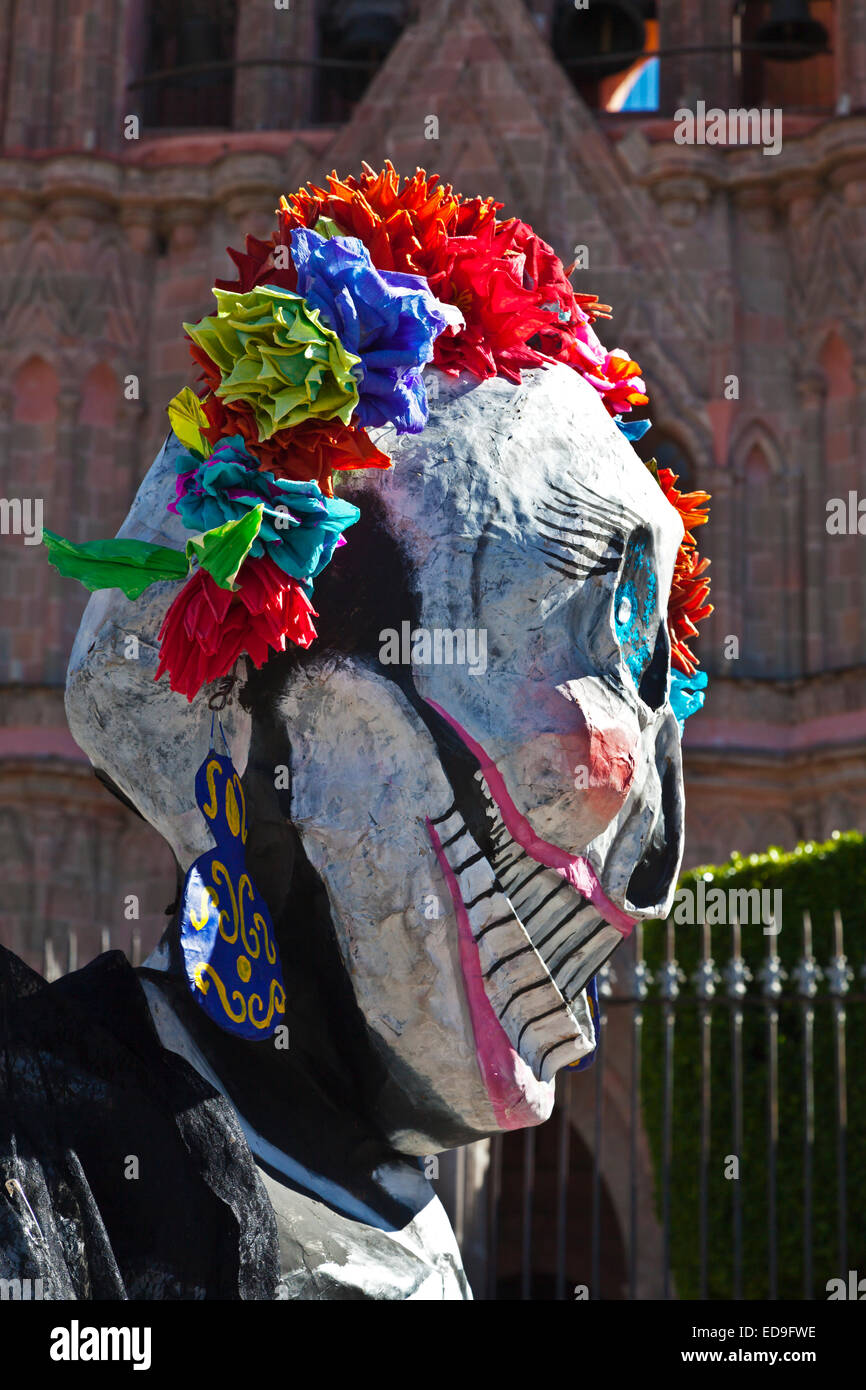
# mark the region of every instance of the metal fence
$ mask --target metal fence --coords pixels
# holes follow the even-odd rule
[[[83,966],[88,961],[80,960],[77,933],[72,929],[67,929],[59,938],[47,937],[43,940],[41,972],[44,978],[50,982]],[[134,967],[141,965],[143,959],[141,934],[137,927],[132,926],[128,933],[124,933],[122,939],[113,938],[109,928],[102,928],[100,934],[100,954],[116,948],[123,950]]]
[[[596,1063],[584,1073],[559,1073],[556,1110],[548,1125],[492,1140],[484,1183],[487,1199],[486,1267],[476,1278],[476,1295],[490,1299],[781,1297],[825,1298],[828,1277],[848,1279],[849,1257],[866,1273],[866,1213],[860,1200],[853,1212],[848,1197],[861,1189],[866,1171],[866,1106],[858,1102],[851,1130],[847,1055],[854,1027],[860,1052],[866,1014],[846,953],[841,912],[832,917],[832,954],[821,966],[814,954],[811,917],[803,914],[798,953],[786,969],[777,949],[778,938],[759,927],[641,926],[599,977],[600,1025]],[[621,1241],[620,1283],[603,1274],[609,1246]],[[575,1144],[589,1149],[590,1171],[574,1186]],[[539,1184],[538,1150],[542,1142],[556,1169]],[[688,974],[677,961],[678,936],[693,957]],[[506,1167],[518,1173],[519,1195],[513,1175],[506,1192],[502,1179]],[[569,1207],[575,1203],[586,1209],[576,1228]],[[612,1192],[615,1226],[603,1209]],[[610,1131],[611,1109],[618,1112],[614,1135]],[[503,1239],[510,1247],[503,1269]],[[849,1185],[852,1154],[857,1168]]]

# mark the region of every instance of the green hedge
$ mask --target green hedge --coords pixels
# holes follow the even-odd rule
[[[866,848],[863,835],[836,832],[826,844],[803,843],[790,853],[772,847],[764,855],[734,856],[725,865],[697,868],[683,875],[679,885],[693,888],[702,876],[710,887],[782,889],[783,921],[775,945],[789,975],[802,953],[802,913],[809,909],[813,925],[813,953],[823,969],[834,953],[832,913],[838,907],[843,916],[845,953],[855,973],[847,1006],[848,1138],[848,1267],[866,1277],[866,1087],[862,1075],[866,1050],[866,1004],[861,970],[866,954]],[[698,1008],[685,1000],[696,993],[690,978],[699,961],[702,927],[683,925],[676,928],[676,957],[689,978],[675,1014],[671,1243],[673,1276],[679,1298],[699,1298],[700,1064]],[[777,1167],[778,1297],[803,1298],[803,1013],[790,977],[779,1007],[779,1141]],[[743,1297],[768,1298],[767,1141],[767,1034],[764,1008],[746,1005],[743,1024],[744,1132],[739,1181],[743,1204]],[[734,1153],[730,1006],[722,984],[712,1014],[712,1115],[708,1177],[708,1297],[725,1300],[733,1296],[733,1180],[724,1178],[726,1156]],[[828,1279],[848,1276],[838,1260],[834,1033],[832,1005],[825,981],[821,981],[815,1005],[815,1138],[813,1168],[813,1297],[824,1300]],[[650,1002],[644,1011],[643,1112],[657,1178],[661,1167],[663,1095],[662,1009]],[[743,954],[755,978],[748,996],[761,1000],[758,972],[770,940],[759,925],[743,927]],[[644,936],[646,961],[655,973],[665,960],[664,925],[649,922]],[[712,927],[712,954],[720,970],[731,956],[731,927]],[[661,1182],[656,1182],[656,1201],[661,1217]]]

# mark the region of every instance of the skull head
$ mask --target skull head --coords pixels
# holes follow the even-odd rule
[[[670,704],[670,654],[665,612],[683,523],[588,384],[563,365],[526,373],[522,384],[441,378],[423,436],[381,434],[394,469],[355,475],[340,491],[361,507],[361,520],[316,587],[320,639],[308,653],[295,648],[253,673],[225,725],[237,767],[244,767],[253,828],[290,822],[298,842],[293,859],[262,849],[262,890],[269,899],[291,989],[289,957],[303,932],[331,931],[376,1074],[362,1101],[394,1148],[422,1154],[548,1118],[556,1070],[588,1054],[595,1040],[584,987],[638,919],[664,915],[672,897],[682,850],[683,806],[679,729]],[[207,689],[191,704],[154,681],[157,632],[174,589],[158,584],[133,604],[113,590],[91,599],[70,664],[66,707],[74,735],[91,758],[171,843],[182,868],[209,846],[193,800],[193,779],[208,738]],[[165,507],[172,494],[174,440],[169,440],[141,488],[122,533],[178,547],[184,530]],[[320,887],[327,922],[298,920],[298,861]],[[123,638],[132,631],[139,636],[139,661],[124,660]],[[290,787],[277,788],[279,768],[289,768]]]

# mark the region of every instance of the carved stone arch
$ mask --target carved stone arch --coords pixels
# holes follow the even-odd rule
[[[50,341],[42,339],[35,341],[29,337],[18,340],[5,358],[4,365],[4,373],[7,380],[13,382],[25,366],[32,362],[40,360],[53,370],[59,383],[63,380],[65,359],[63,351]]]
[[[116,371],[103,355],[94,354],[94,359],[82,375],[78,395],[78,422],[82,425],[90,425],[114,431],[121,394],[121,384]]]
[[[53,423],[56,419],[62,378],[58,369],[56,355],[48,351],[39,350],[24,354],[21,361],[10,363],[11,401],[13,426]]]
[[[767,462],[771,476],[776,480],[788,472],[780,446],[773,432],[762,420],[752,418],[735,436],[730,451],[733,475],[739,481],[745,477],[747,464],[755,449],[759,449]]]
[[[731,517],[732,534],[736,539],[730,562],[732,588],[737,597],[741,643],[739,674],[757,677],[778,677],[790,671],[797,632],[797,609],[785,600],[786,576],[791,574],[791,557],[797,542],[796,517],[788,503],[792,490],[788,481],[792,470],[785,465],[777,437],[764,421],[752,418],[736,435],[732,452],[733,491]]]
[[[634,350],[639,360],[650,400],[648,410],[654,429],[675,439],[691,459],[697,478],[706,478],[714,466],[714,446],[712,430],[704,410],[696,405],[680,374],[655,346],[648,337]]]
[[[800,831],[791,815],[780,809],[762,811],[750,818],[751,832],[752,836],[758,839],[764,849],[774,845],[786,851],[793,850],[800,836]]]
[[[679,491],[690,492],[699,486],[698,478],[699,470],[695,462],[695,453],[686,430],[679,418],[662,416],[658,419],[653,418],[653,429],[647,434],[645,443],[642,443],[642,452],[649,458],[655,458],[659,467],[669,468],[677,475]],[[674,455],[678,452],[683,457],[681,462]]]
[[[845,319],[837,319],[826,327],[814,360],[826,379],[828,396],[837,396],[853,397],[856,393],[853,372],[854,363],[862,350],[862,332],[858,331],[854,323]]]
[[[803,319],[807,322],[821,321],[826,315],[829,307],[831,313],[843,315],[850,306],[857,303],[860,294],[861,276],[852,251],[852,236],[835,209],[820,220],[811,254],[811,264],[804,301]]]

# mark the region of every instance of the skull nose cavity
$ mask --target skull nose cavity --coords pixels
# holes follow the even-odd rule
[[[661,707],[667,697],[669,662],[669,641],[666,622],[662,621],[659,626],[652,658],[641,678],[638,693],[640,698],[647,707],[654,711]]]
[[[682,853],[683,811],[679,788],[679,774],[677,766],[669,758],[661,782],[661,814],[657,817],[650,840],[641,859],[633,871],[629,880],[626,898],[626,910],[644,911],[655,908],[664,903],[678,873]]]

